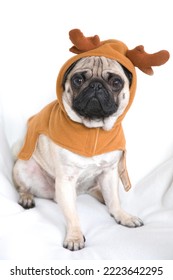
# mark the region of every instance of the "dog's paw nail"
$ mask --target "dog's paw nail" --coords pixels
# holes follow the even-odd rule
[[[142,220],[137,217],[133,217],[132,215],[129,225],[126,226],[133,227],[139,227],[143,226],[143,224]]]
[[[73,239],[66,239],[63,244],[63,247],[66,249],[68,249],[72,251],[76,251],[84,248],[85,246],[85,240],[86,240],[84,236],[83,237],[82,241],[79,237],[79,239],[71,240]]]
[[[137,219],[137,228],[139,226],[143,226],[144,224],[142,220],[138,218]]]
[[[122,214],[121,216],[115,217],[114,217],[117,223],[127,227],[133,227],[131,228],[140,227],[144,225],[142,220],[137,217],[126,214]]]
[[[26,198],[21,197],[18,202],[18,204],[22,206],[24,209],[28,209],[33,208],[35,207],[35,203],[33,197],[24,197]]]

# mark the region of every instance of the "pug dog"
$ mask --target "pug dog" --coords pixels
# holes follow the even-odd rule
[[[40,134],[34,151],[30,159],[26,160],[17,159],[13,169],[13,176],[16,187],[19,193],[19,204],[28,209],[35,206],[34,196],[54,200],[60,205],[66,221],[67,227],[63,247],[72,250],[78,250],[84,248],[85,244],[85,238],[80,225],[76,207],[76,196],[85,193],[90,194],[108,207],[109,212],[118,224],[129,227],[139,227],[144,224],[140,219],[125,212],[121,207],[118,191],[119,185],[119,177],[118,166],[122,156],[123,150],[117,150],[89,157],[82,156],[58,145],[44,134]],[[98,128],[108,131],[112,129],[118,118],[122,115],[129,103],[132,75],[127,69],[115,60],[104,57],[91,56],[82,58],[72,64],[66,72],[63,78],[63,90],[62,101],[68,118],[74,122],[79,123],[89,129]]]

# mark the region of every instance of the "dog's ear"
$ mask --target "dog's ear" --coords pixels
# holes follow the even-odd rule
[[[71,71],[75,66],[80,59],[76,61],[70,65],[70,66],[65,73],[63,78],[62,83],[63,89],[65,89],[65,85],[67,78],[67,77]]]
[[[125,67],[121,64],[121,65],[123,69],[125,74],[129,81],[129,87],[130,87],[132,83],[132,79],[133,77],[131,72]]]

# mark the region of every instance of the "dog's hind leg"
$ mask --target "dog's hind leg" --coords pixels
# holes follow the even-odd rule
[[[17,160],[14,166],[13,171],[13,178],[15,186],[19,193],[19,199],[18,203],[26,209],[27,209],[31,208],[35,206],[34,197],[34,196],[53,199],[55,191],[54,190],[54,180],[48,176],[48,174],[36,163],[34,159],[30,159],[26,161],[22,160]]]

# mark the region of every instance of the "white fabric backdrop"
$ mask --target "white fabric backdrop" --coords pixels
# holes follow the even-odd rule
[[[171,55],[173,44],[171,35],[173,22],[171,1],[167,0],[163,1],[157,0],[150,1],[126,0],[118,1],[112,0],[106,1],[92,1],[92,5],[78,0],[65,0],[61,2],[54,0],[13,0],[0,1],[0,34],[1,38],[0,51],[0,114],[1,118],[0,151],[0,196],[1,220],[0,259],[29,257],[55,259],[73,259],[77,258],[88,259],[110,258],[169,259],[173,258],[173,224],[172,213],[173,189],[172,185],[173,169],[173,141],[172,122],[173,116],[172,103],[172,77],[173,69],[172,58],[163,66],[154,68],[155,73],[153,77],[148,76],[137,70],[138,84],[135,100],[124,121],[124,127],[127,143],[127,161],[131,180],[136,187],[126,195],[122,190],[122,199],[124,208],[144,219],[145,227],[131,230],[116,225],[103,206],[93,199],[87,196],[78,197],[78,205],[82,226],[87,239],[86,248],[79,252],[71,253],[61,247],[64,233],[64,220],[57,205],[53,202],[37,199],[37,208],[25,212],[16,202],[18,197],[12,183],[11,176],[12,161],[10,147],[22,134],[25,123],[29,116],[35,113],[56,97],[55,90],[56,77],[61,66],[72,54],[68,51],[71,44],[68,38],[68,31],[73,28],[80,28],[86,36],[98,34],[102,40],[110,38],[114,38],[124,41],[131,48],[143,43],[147,52],[155,52],[161,49],[167,49]]]

